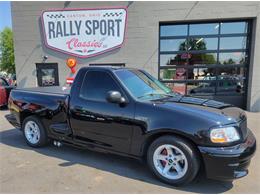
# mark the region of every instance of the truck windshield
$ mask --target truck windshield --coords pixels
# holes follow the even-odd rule
[[[129,70],[123,69],[125,70],[116,70],[115,73],[116,75],[129,91],[135,98],[142,99],[157,99],[165,97],[170,97],[174,95],[175,95],[171,90],[162,83],[147,73],[145,73],[139,70]]]

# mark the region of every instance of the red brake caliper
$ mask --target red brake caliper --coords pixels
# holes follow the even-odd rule
[[[167,156],[167,150],[164,148],[161,153],[163,155]],[[167,162],[162,160],[161,161],[161,165],[162,164],[164,168]]]

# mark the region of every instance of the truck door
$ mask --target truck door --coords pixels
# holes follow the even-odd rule
[[[105,70],[88,70],[85,75],[83,82],[80,88],[76,93],[78,93],[76,101],[74,96],[74,100],[72,97],[70,108],[71,106],[71,126],[73,130],[74,138],[78,141],[95,144],[94,145],[104,148],[108,148],[115,151],[124,152],[129,152],[131,141],[133,128],[132,121],[134,117],[134,103],[130,102],[124,106],[115,103],[111,103],[106,100],[107,92],[112,90],[114,91],[118,91],[126,98],[127,98],[126,94],[120,86],[118,82],[110,72]]]

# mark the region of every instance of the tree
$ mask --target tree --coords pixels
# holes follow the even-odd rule
[[[0,31],[0,54],[1,52],[0,61],[0,70],[5,71],[12,74],[15,73],[15,69],[14,54],[13,37],[13,33],[11,29],[6,27],[1,33]]]
[[[235,62],[232,58],[228,58],[230,59],[224,61],[223,63],[224,65],[231,64],[235,64]]]
[[[181,43],[179,47],[179,51],[192,50],[206,50],[207,48],[206,49],[206,44],[204,40],[202,39],[195,38],[191,38]]]
[[[167,63],[167,65],[186,65],[188,59],[188,65],[201,64],[215,64],[217,63],[216,59],[214,55],[209,53],[193,53],[189,51],[200,51],[207,50],[207,45],[204,39],[200,38],[191,38],[187,40],[186,40],[179,45],[179,51],[185,52],[185,51],[190,53],[189,55],[179,54],[178,54],[173,58],[175,59],[170,59]],[[188,73],[188,75],[187,79],[192,79],[194,78],[194,74],[193,69],[187,69]],[[207,68],[208,72],[213,72],[213,68]]]

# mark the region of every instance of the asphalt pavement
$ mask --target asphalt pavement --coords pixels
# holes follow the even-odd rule
[[[251,163],[248,176],[232,182],[223,182],[206,179],[203,174],[190,184],[183,187],[175,187],[162,183],[153,176],[145,164],[135,160],[114,155],[100,153],[63,146],[59,148],[52,145],[43,148],[35,149],[26,145],[21,132],[15,129],[5,120],[4,115],[9,112],[6,110],[0,110],[0,193],[260,193],[260,161],[259,140],[257,143],[257,151]],[[248,126],[254,133],[257,139],[260,138],[260,113],[247,113],[248,117]]]

